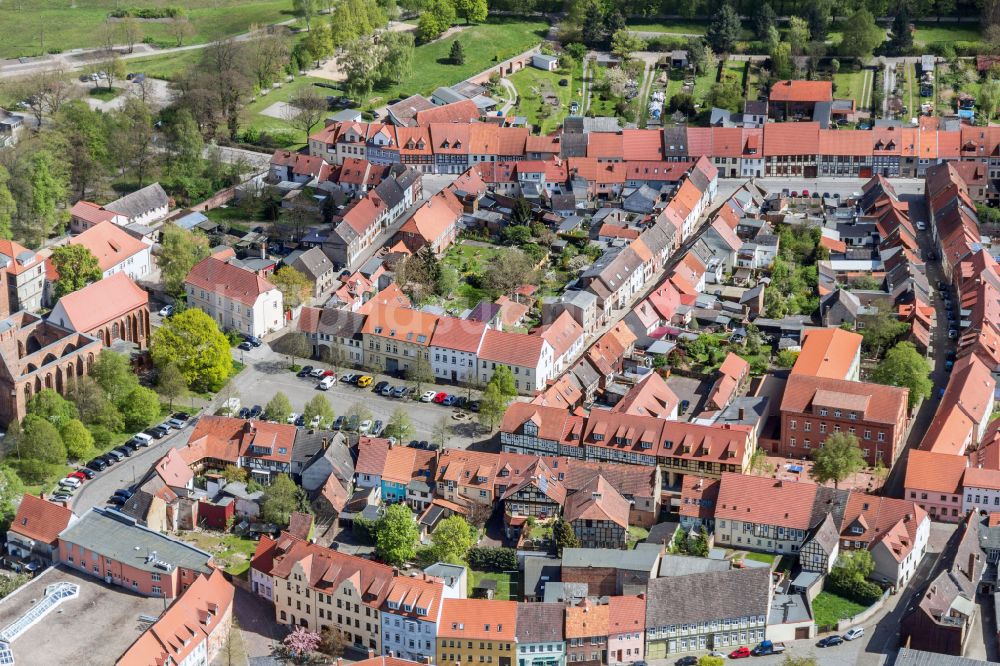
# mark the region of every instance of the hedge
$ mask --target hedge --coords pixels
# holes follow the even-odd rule
[[[183,15],[185,11],[181,8],[168,6],[159,8],[141,8],[131,7],[114,10],[108,15],[113,18],[163,19],[171,18],[169,19],[177,18]]]
[[[510,548],[496,548],[474,547],[467,552],[467,561],[473,570],[489,572],[500,572],[518,570],[516,551]]]
[[[848,599],[865,606],[870,606],[881,598],[883,592],[880,586],[868,580],[857,577],[851,578],[837,574],[835,569],[827,578],[824,588],[829,592]]]

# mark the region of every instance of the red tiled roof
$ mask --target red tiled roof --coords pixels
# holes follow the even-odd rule
[[[814,401],[822,401],[824,406],[841,407],[847,410],[860,412],[863,419],[872,422],[887,424],[896,424],[901,415],[906,415],[908,389],[878,384],[843,380],[799,374],[791,374],[787,381],[781,404],[781,412],[804,413]]]
[[[550,325],[543,327],[539,334],[544,339],[552,346],[555,358],[559,358],[571,349],[573,345],[583,337],[583,328],[576,322],[568,311],[563,311]]]
[[[767,123],[764,128],[764,146],[763,156],[816,155],[819,151],[819,124],[814,122],[785,122],[783,123]]]
[[[388,305],[378,305],[370,311],[362,329],[362,333],[423,346],[429,346],[438,319],[435,315],[416,310]]]
[[[813,527],[810,523],[817,486],[811,483],[798,482],[724,472],[721,478],[715,516],[716,520],[735,520],[803,530]]]
[[[427,125],[444,123],[455,124],[467,124],[480,118],[480,113],[475,103],[471,100],[463,100],[429,109],[417,111],[414,117],[417,125]]]
[[[61,315],[65,314],[68,326],[77,331],[88,332],[138,308],[148,307],[148,294],[131,280],[126,273],[121,271],[64,296],[58,301],[52,313],[62,326]]]
[[[73,245],[81,245],[88,248],[97,259],[102,271],[106,271],[138,253],[149,248],[146,244],[130,235],[121,228],[110,222],[101,222],[70,239],[69,243]],[[4,252],[1,245],[0,252]]]
[[[486,331],[486,325],[481,322],[460,319],[453,317],[440,317],[431,340],[431,345],[474,354],[478,352]]]
[[[770,102],[830,102],[833,98],[832,81],[783,80],[782,80],[774,83],[771,88],[769,98]]]
[[[516,632],[517,602],[481,599],[445,599],[442,606],[441,618],[437,632],[438,638],[451,638],[471,640],[490,640],[507,642],[515,641]]]
[[[630,504],[602,475],[597,475],[586,485],[575,492],[567,498],[562,517],[568,522],[579,520],[609,521],[627,529],[630,508]]]
[[[100,205],[90,202],[81,200],[74,204],[70,212],[71,216],[92,224],[96,224],[105,221],[113,221],[117,214],[111,211],[106,210]]]
[[[792,369],[792,374],[804,374],[812,376],[840,379],[846,379],[850,373],[860,348],[864,336],[838,328],[821,328],[804,330],[804,338],[801,351]]]
[[[620,595],[609,598],[609,623],[608,630],[610,635],[625,633],[643,632],[645,628],[645,620],[646,604],[644,595]]]
[[[195,287],[214,294],[218,294],[251,307],[255,304],[260,295],[277,289],[274,285],[256,273],[214,258],[208,257],[194,266],[188,274],[185,281]]]
[[[73,516],[72,511],[64,506],[51,502],[26,493],[22,498],[20,505],[9,529],[17,534],[33,540],[48,544],[55,544],[58,540],[58,536],[68,525]]]
[[[479,355],[482,360],[501,363],[512,366],[537,368],[545,340],[538,336],[489,329],[485,334]]]

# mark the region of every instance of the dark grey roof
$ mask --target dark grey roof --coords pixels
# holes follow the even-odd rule
[[[768,111],[768,102],[763,100],[748,100],[744,102],[744,114],[751,115],[767,115]]]
[[[747,568],[653,579],[649,580],[646,613],[646,628],[695,623],[748,616],[768,616],[771,568],[751,569]]]
[[[560,156],[565,159],[571,157],[585,157],[587,149],[587,138],[586,134],[563,133],[560,143]]]
[[[564,548],[562,558],[562,567],[586,567],[613,568],[625,570],[653,572],[661,552],[661,546],[654,544],[638,544],[635,549],[623,551],[618,549],[602,548]]]
[[[832,102],[819,101],[815,103],[813,111],[813,121],[818,122],[821,129],[825,129],[829,127],[830,119],[832,108]]]
[[[651,213],[659,201],[659,191],[646,185],[642,185],[623,200],[623,207],[626,211],[638,213]]]
[[[525,596],[543,596],[545,584],[549,582],[557,582],[561,580],[561,561],[557,558],[542,556],[528,556],[524,558],[523,571],[523,587]]]
[[[592,386],[598,384],[600,380],[600,374],[588,363],[581,360],[570,370],[582,386]]]
[[[803,594],[775,594],[771,602],[768,618],[768,625],[806,622],[812,619],[809,609],[809,603]]]
[[[501,309],[499,305],[487,300],[482,300],[475,306],[466,319],[472,321],[487,323],[493,320],[499,313]]]
[[[808,531],[804,543],[815,542],[819,544],[823,551],[829,555],[837,545],[839,540],[839,532],[832,515],[828,513],[820,522]]]
[[[135,520],[116,511],[104,510],[95,508],[70,525],[60,535],[61,540],[80,546],[97,554],[143,571],[151,572],[170,571],[174,566],[207,574],[212,572],[207,562],[213,557],[209,553],[136,524]]]
[[[374,192],[385,202],[387,208],[392,209],[404,201],[405,194],[403,189],[395,178],[388,178],[383,180],[374,188]]]
[[[571,583],[555,582],[546,586],[543,603],[564,602],[574,603],[587,597],[589,589],[588,583],[569,582]]]
[[[234,498],[250,501],[254,501],[261,500],[265,493],[261,490],[251,492],[248,491],[245,483],[241,482],[230,482],[225,485],[221,492]]]
[[[899,651],[893,666],[996,666],[996,662],[987,661],[958,656],[923,651],[902,647]]]
[[[583,131],[586,133],[594,132],[599,133],[613,133],[620,132],[622,128],[618,117],[599,116],[595,117],[583,117]]]
[[[347,479],[353,478],[353,463],[349,449],[347,445],[345,435],[339,432],[299,428],[295,435],[292,451],[292,461],[306,464],[310,462],[326,449],[336,461],[350,468],[351,472]]]
[[[446,103],[452,103],[465,100],[467,97],[451,88],[445,87],[439,87],[433,91],[432,96],[444,101]]]
[[[303,273],[309,278],[315,281],[328,272],[333,270],[333,265],[331,261],[319,247],[313,247],[299,254],[291,261],[290,265],[297,270]]]
[[[818,485],[810,519],[810,525],[816,526],[824,519],[827,514],[832,514],[835,528],[839,531],[849,497],[849,491],[841,489],[836,489]]]
[[[671,577],[714,572],[727,571],[731,568],[729,560],[717,560],[693,556],[664,554],[661,559],[659,571],[659,577]]]
[[[564,634],[563,627],[565,605],[560,603],[542,603],[536,602],[530,603],[520,602],[517,606],[516,636],[519,644],[562,642]]]
[[[677,157],[688,158],[687,149],[686,126],[664,128],[663,133],[663,151],[665,157]]]
[[[860,302],[856,295],[845,289],[838,288],[838,289],[828,294],[821,299],[821,312],[824,312],[839,303],[853,315],[856,317],[861,306]]]
[[[672,539],[679,523],[675,521],[665,521],[654,525],[650,528],[646,538],[644,539],[645,543],[655,544],[659,545],[668,544]]]
[[[155,209],[167,206],[169,202],[167,195],[159,183],[154,183],[141,189],[126,195],[106,205],[105,209],[124,215],[130,218],[145,214]]]
[[[125,503],[119,511],[132,518],[144,524],[153,498],[153,495],[143,490],[137,490]]]
[[[550,203],[550,207],[554,210],[574,210],[576,204],[575,197],[569,194],[557,194],[551,196]]]
[[[356,335],[360,335],[366,316],[360,313],[330,308],[326,308],[321,311],[318,327],[319,333],[350,339]]]

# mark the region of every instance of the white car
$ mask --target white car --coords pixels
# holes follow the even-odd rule
[[[299,413],[293,412],[291,412],[287,418],[287,423],[290,424],[294,424],[296,420],[300,416]]]
[[[314,368],[310,373],[311,377],[318,378],[323,377],[326,370],[323,368]]]
[[[172,304],[168,304],[159,310],[159,315],[164,317],[168,317],[174,314],[174,307]]]
[[[74,490],[80,487],[81,483],[80,479],[73,477],[68,477],[59,481],[58,485],[74,489]]]
[[[315,415],[311,420],[309,424],[311,428],[315,428],[319,426],[321,421],[321,417],[319,415]]]
[[[437,392],[432,390],[428,390],[421,395],[420,400],[422,402],[431,402],[437,393]]]
[[[367,434],[371,430],[373,423],[371,420],[365,420],[360,423],[359,429],[359,434]]]
[[[862,637],[866,634],[863,627],[855,627],[850,629],[842,636],[845,641],[852,641]]]
[[[922,221],[916,221],[916,226],[918,230],[926,230],[927,226],[926,222]]]

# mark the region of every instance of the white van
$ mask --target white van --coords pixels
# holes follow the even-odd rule
[[[321,390],[328,390],[333,386],[336,381],[336,377],[332,376],[327,376],[322,379],[318,384],[317,388]]]
[[[153,440],[151,436],[145,433],[138,433],[133,436],[132,441],[137,445],[143,447],[149,447]]]

